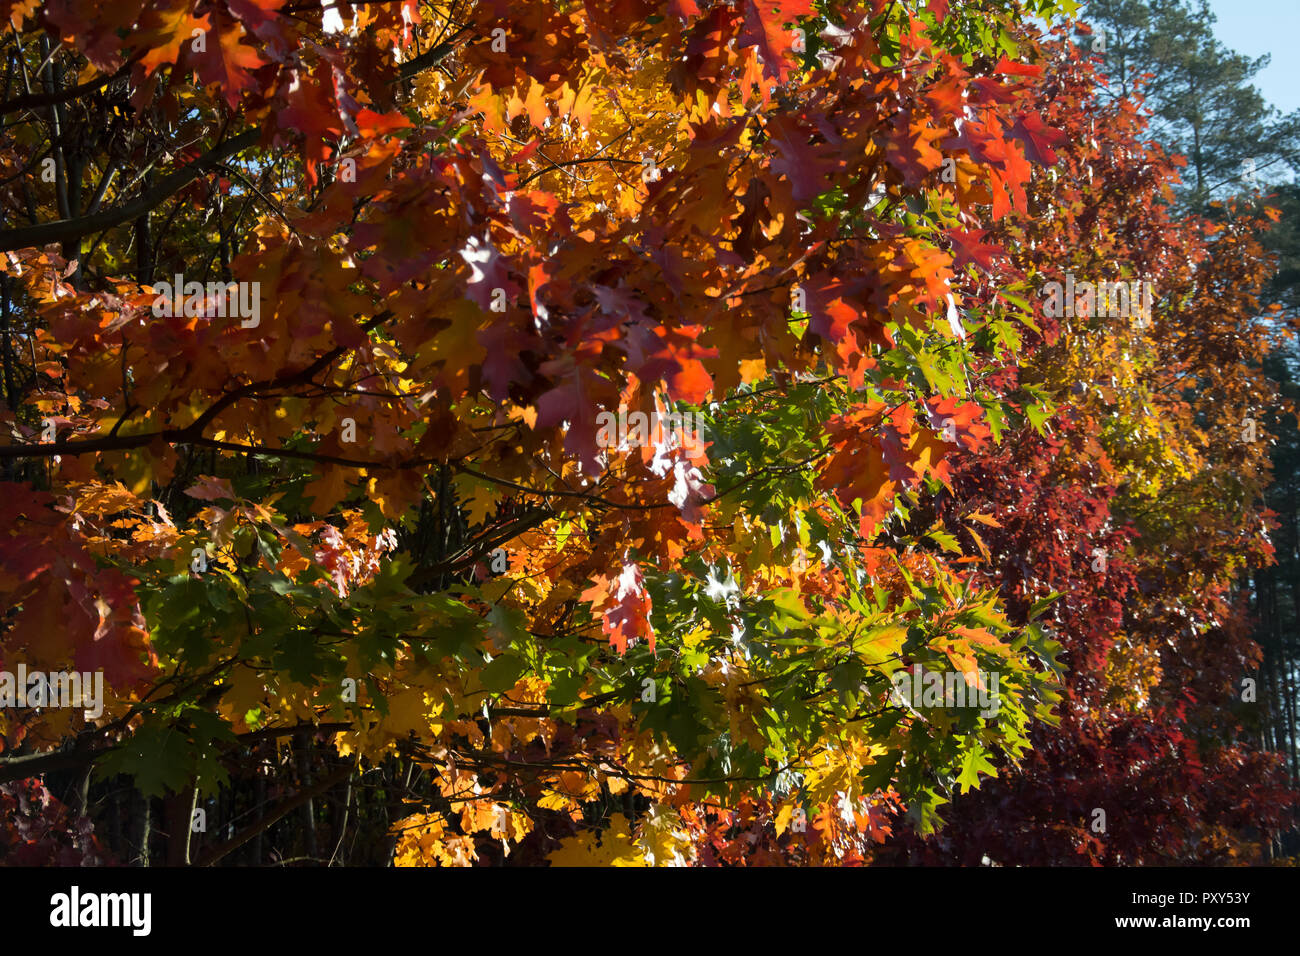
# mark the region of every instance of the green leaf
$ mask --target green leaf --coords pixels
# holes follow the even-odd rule
[[[979,785],[979,776],[980,772],[996,776],[996,768],[986,759],[986,751],[977,745],[970,749],[963,755],[961,769],[957,781],[962,793],[966,793],[973,789],[977,789]]]
[[[509,645],[521,645],[527,642],[526,618],[522,610],[499,604],[492,607],[486,616],[487,633],[494,642],[494,647],[503,647]]]
[[[877,758],[875,762],[862,769],[859,774],[864,790],[869,793],[886,789],[890,786],[903,755],[900,750]]]
[[[1046,611],[1055,601],[1061,597],[1061,593],[1053,591],[1048,595],[1034,602],[1030,609],[1027,617],[1027,621],[1034,621]]]
[[[277,670],[286,671],[292,681],[305,685],[315,684],[320,662],[317,657],[317,650],[313,633],[307,630],[296,630],[280,636],[277,645],[277,651],[273,657],[272,664]]]
[[[944,531],[931,531],[926,534],[926,537],[937,544],[946,552],[957,554],[962,554],[961,549],[954,535]]]
[[[526,669],[526,663],[520,658],[511,654],[503,654],[486,665],[480,673],[480,679],[485,689],[492,691],[501,692],[511,689]]]
[[[563,673],[552,678],[546,694],[548,703],[554,708],[562,708],[575,704],[579,701],[580,692],[587,680],[584,675],[576,673]]]
[[[923,836],[927,836],[935,832],[944,822],[937,812],[938,807],[948,802],[946,798],[940,796],[929,788],[924,788],[920,793],[913,797],[908,809],[908,815],[913,821],[919,833]]]

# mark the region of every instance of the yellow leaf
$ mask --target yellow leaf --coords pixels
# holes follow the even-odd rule
[[[794,802],[788,802],[783,804],[777,814],[775,821],[775,832],[778,837],[784,833],[788,828],[792,820],[795,807]]]
[[[338,466],[322,465],[323,474],[304,488],[304,495],[314,499],[314,510],[316,514],[328,513],[349,491],[347,480],[349,470]]]
[[[749,384],[762,379],[766,376],[766,362],[762,357],[750,360],[742,360],[738,363],[742,383]]]
[[[548,861],[555,867],[644,867],[652,865],[645,860],[642,850],[632,842],[628,820],[621,814],[615,814],[610,819],[607,827],[596,834],[593,830],[562,840],[560,848],[548,855]]]
[[[653,866],[687,866],[695,854],[689,834],[682,828],[679,814],[672,807],[657,803],[652,806],[641,822],[640,833],[637,843],[642,849],[646,862]]]
[[[490,487],[463,474],[457,476],[455,482],[460,503],[467,513],[470,526],[483,524],[496,507],[497,497]]]

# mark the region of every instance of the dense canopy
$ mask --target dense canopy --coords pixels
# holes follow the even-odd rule
[[[1285,404],[1261,365],[1287,331],[1261,300],[1269,211],[1248,200],[1185,216],[1171,205],[1180,162],[1151,140],[1138,100],[1098,97],[1100,58],[1063,29],[1041,39],[1030,18],[1073,12],[1065,2],[732,0],[300,2],[296,0],[0,0],[6,59],[0,158],[3,342],[0,659],[5,672],[103,674],[102,713],[71,706],[0,706],[0,850],[26,862],[366,862],[404,865],[965,862],[1219,862],[1251,857],[1295,802],[1277,762],[1240,732],[1258,653],[1236,594],[1243,572],[1269,560],[1269,414]]]

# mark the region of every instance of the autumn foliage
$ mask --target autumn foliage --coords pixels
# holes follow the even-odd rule
[[[265,862],[266,851],[324,862],[549,865],[1246,862],[1295,801],[1273,760],[1240,735],[1241,684],[1259,660],[1234,590],[1245,566],[1269,561],[1265,412],[1279,403],[1259,364],[1280,335],[1255,295],[1268,276],[1257,209],[1225,207],[1214,221],[1177,216],[1166,203],[1178,163],[1149,141],[1136,103],[1099,104],[1096,65],[1059,37],[1039,43],[1022,20],[1052,2],[812,3],[808,0],[382,3],[207,0],[0,2],[9,56],[0,151],[4,387],[0,559],[2,669],[103,672],[107,696],[98,718],[74,708],[0,707],[0,815],[23,820],[39,797],[57,837],[19,838],[14,862],[126,859],[162,850],[168,863]],[[1069,274],[1086,282],[1150,282],[1154,307],[1051,312],[1041,289]],[[918,705],[897,691],[903,674],[952,674],[995,707]],[[89,794],[124,782],[135,796],[85,816]],[[602,432],[613,415],[646,427]]]

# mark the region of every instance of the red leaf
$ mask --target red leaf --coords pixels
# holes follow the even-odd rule
[[[981,406],[972,402],[961,402],[955,397],[933,398],[928,400],[931,425],[937,429],[943,429],[950,425],[957,444],[970,451],[979,451],[984,449],[991,434],[990,428],[982,422],[983,410]]]
[[[560,381],[555,387],[540,396],[537,403],[537,428],[549,428],[567,424],[564,443],[565,451],[581,462],[585,472],[594,473],[597,469],[600,451],[597,440],[598,430],[596,419],[599,407],[616,403],[616,398],[608,381],[600,377],[590,368],[575,361],[573,357],[567,355],[543,364],[540,370],[545,375],[555,376]]]
[[[221,27],[219,31],[208,31],[205,51],[192,53],[191,57],[196,63],[196,74],[201,84],[219,86],[221,95],[233,111],[238,105],[241,91],[255,89],[257,85],[251,73],[266,62],[254,48],[239,41],[246,34],[242,25],[232,22]]]
[[[1062,131],[1046,126],[1037,114],[1027,112],[1020,115],[1008,134],[1022,142],[1026,157],[1044,166],[1056,164],[1057,156],[1052,147],[1064,145],[1068,140],[1067,135]]]
[[[375,138],[390,133],[396,129],[409,128],[413,125],[405,116],[396,112],[382,114],[363,108],[356,114],[355,122],[360,135],[365,138]]]
[[[858,311],[850,305],[846,304],[841,297],[847,290],[846,284],[825,272],[807,279],[801,286],[807,297],[807,310],[810,316],[809,328],[812,333],[831,343],[838,343],[849,335],[851,325],[858,317]]]
[[[187,496],[204,501],[215,501],[220,499],[237,500],[237,496],[233,490],[228,479],[206,476],[200,476],[198,482],[184,492]]]
[[[187,2],[170,9],[153,8],[142,17],[140,25],[142,32],[139,38],[140,45],[148,50],[139,62],[147,72],[151,72],[163,65],[175,63],[184,50],[189,49],[196,30],[206,34],[210,28],[209,14],[194,18],[191,12],[191,5]]]
[[[593,578],[593,585],[581,594],[580,599],[591,603],[593,612],[599,615],[603,630],[612,646],[620,653],[625,653],[630,640],[644,637],[648,642],[651,653],[655,651],[656,635],[649,621],[652,603],[649,593],[645,590],[643,576],[638,565],[634,563],[624,563],[617,578],[600,575]]]
[[[835,170],[835,163],[822,157],[822,149],[809,144],[809,133],[798,125],[772,122],[777,129],[773,140],[780,154],[771,160],[771,169],[789,181],[794,202],[802,205],[810,202],[829,188],[829,175]]]
[[[981,242],[988,230],[978,229],[967,231],[953,229],[946,232],[951,241],[955,268],[959,270],[972,263],[987,271],[991,271],[994,258],[1006,257],[1007,253],[1001,246],[985,244]]]
[[[250,29],[255,31],[260,27],[277,19],[279,9],[284,6],[286,0],[226,0],[226,4],[232,15],[246,24]]]
[[[762,61],[764,75],[784,84],[793,64],[787,56],[794,39],[793,30],[785,28],[785,24],[799,17],[810,15],[813,11],[811,0],[745,0],[744,27],[739,39],[741,46],[755,46]]]
[[[458,254],[470,266],[471,274],[466,283],[466,297],[473,301],[485,312],[490,312],[496,289],[504,290],[507,303],[514,300],[520,288],[510,280],[507,269],[508,260],[499,253],[489,240],[481,240],[475,236],[470,236],[464,248]]]
[[[1005,55],[999,61],[993,72],[998,74],[1037,77],[1042,74],[1042,67],[1037,65],[1013,61],[1009,60]]]
[[[536,152],[540,145],[540,137],[533,137],[531,141],[507,159],[507,164],[518,164],[528,159]]]
[[[655,652],[655,633],[649,621],[652,602],[649,593],[645,590],[642,573],[636,564],[625,564],[615,584],[614,595],[614,604],[605,611],[603,627],[613,645],[621,652],[625,651],[630,638],[644,637],[648,641],[650,652]]]

